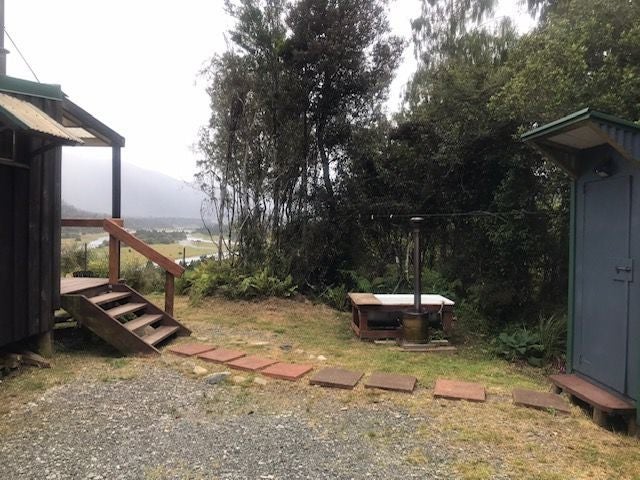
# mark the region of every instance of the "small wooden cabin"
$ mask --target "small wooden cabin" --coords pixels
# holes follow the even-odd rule
[[[45,350],[53,324],[53,312],[60,307],[61,177],[62,145],[102,145],[114,148],[114,162],[116,173],[114,180],[118,196],[114,213],[119,218],[119,150],[124,144],[124,139],[69,100],[58,85],[42,84],[3,75],[0,79],[0,254],[1,260],[0,276],[0,347],[34,337],[40,337]]]
[[[640,279],[635,271],[640,264],[640,126],[629,121],[589,109],[585,109],[530,131],[523,136],[523,140],[533,145],[544,155],[565,170],[571,179],[571,207],[567,368],[568,375],[551,378],[557,386],[592,404],[596,416],[603,413],[631,415],[640,396]],[[603,391],[611,395],[609,399],[618,406],[598,405],[597,394],[602,398]]]

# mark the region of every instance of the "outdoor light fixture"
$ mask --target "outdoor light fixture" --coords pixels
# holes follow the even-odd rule
[[[601,178],[607,178],[611,176],[613,172],[613,161],[609,158],[604,160],[596,165],[594,169],[594,173]]]

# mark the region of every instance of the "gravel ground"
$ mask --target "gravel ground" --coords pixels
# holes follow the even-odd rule
[[[250,412],[250,399],[244,414],[233,413],[230,407],[242,394],[242,388],[225,385],[211,386],[168,369],[153,368],[137,378],[115,382],[73,383],[51,389],[36,401],[1,419],[11,433],[0,440],[0,479],[137,479],[141,478],[300,479],[405,479],[418,478],[445,479],[456,478],[451,471],[451,462],[458,449],[450,450],[447,446],[421,441],[415,433],[416,425],[428,425],[429,419],[413,416],[386,405],[372,405],[362,408],[346,408],[329,400],[313,407],[301,405],[276,413]]]

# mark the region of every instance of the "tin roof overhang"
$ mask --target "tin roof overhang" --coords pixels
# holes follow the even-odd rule
[[[4,93],[0,93],[0,120],[13,130],[18,130],[53,140],[57,143],[64,145],[79,145],[84,143],[81,139],[51,117],[34,105],[18,98]]]
[[[546,157],[558,164],[572,176],[577,176],[576,154],[580,151],[603,145],[609,145],[627,160],[640,162],[640,126],[632,122],[607,114],[586,108],[555,121],[529,131],[522,135],[521,139],[526,142],[530,142]]]
[[[17,95],[42,98],[50,100],[61,101],[63,106],[63,117],[62,124],[71,135],[81,140],[81,144],[85,146],[101,146],[124,147],[125,143],[125,138],[73,102],[63,93],[60,85],[45,84],[7,76],[0,76],[0,91],[13,96]]]

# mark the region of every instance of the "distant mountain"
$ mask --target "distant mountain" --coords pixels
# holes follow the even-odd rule
[[[148,170],[123,162],[122,167],[122,217],[199,218],[201,202],[205,198],[203,193],[187,183],[157,172]],[[87,157],[82,154],[88,149],[64,149],[62,166],[62,198],[64,202],[82,210],[92,212],[111,212],[111,159],[93,156]]]

